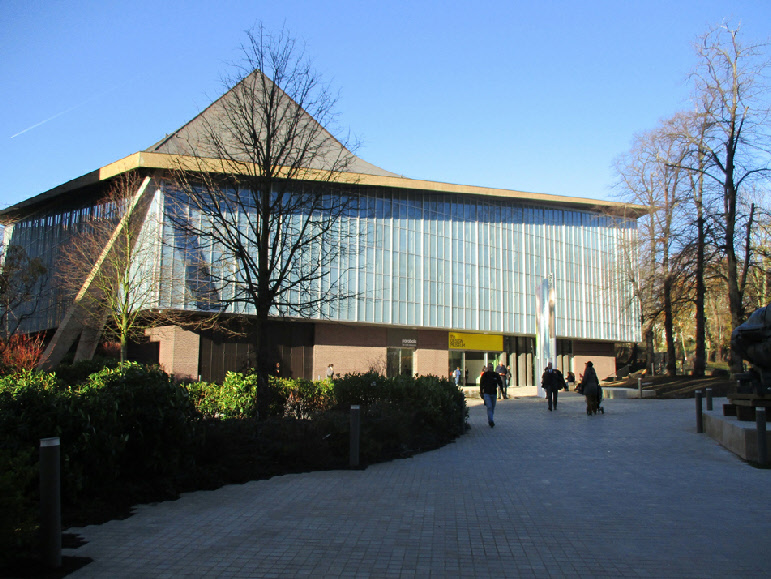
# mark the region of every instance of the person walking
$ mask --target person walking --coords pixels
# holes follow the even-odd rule
[[[557,409],[558,391],[565,386],[564,378],[561,372],[557,369],[552,369],[552,363],[549,361],[547,367],[542,376],[542,386],[546,392],[549,412]]]
[[[461,372],[459,367],[456,367],[456,369],[453,373],[454,378],[456,387],[460,387],[460,380]]]
[[[581,382],[581,392],[586,396],[587,411],[587,415],[596,414],[599,408],[599,404],[600,386],[598,377],[591,361],[587,361],[585,370]]]
[[[332,379],[334,375],[334,371],[333,364],[330,363],[327,368],[326,373],[326,377],[329,381],[330,380]]]
[[[502,362],[499,362],[498,366],[496,367],[495,372],[499,375],[501,380],[499,385],[500,391],[499,398],[508,399],[507,392],[506,369]]]
[[[487,408],[488,423],[491,428],[495,426],[494,417],[494,413],[497,397],[497,391],[500,385],[501,381],[500,375],[493,371],[493,365],[490,363],[480,377],[480,397],[482,397]]]

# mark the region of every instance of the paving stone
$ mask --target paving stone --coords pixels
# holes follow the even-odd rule
[[[78,549],[64,549],[62,554],[91,557],[94,561],[71,575],[72,579],[94,577],[460,577],[478,576],[533,577],[752,577],[771,575],[764,545],[771,537],[771,526],[762,492],[770,485],[771,471],[753,468],[703,434],[697,434],[692,400],[605,400],[606,415],[587,417],[583,396],[561,393],[557,412],[547,412],[546,402],[531,395],[497,402],[495,428],[488,428],[485,409],[478,400],[469,399],[471,432],[437,451],[357,470],[303,473],[183,495],[179,500],[137,507],[133,517],[96,526],[68,529],[88,542]]]

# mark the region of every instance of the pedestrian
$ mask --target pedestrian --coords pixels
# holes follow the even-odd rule
[[[499,386],[500,392],[498,397],[500,398],[507,399],[508,397],[506,392],[507,388],[506,373],[506,369],[502,362],[499,362],[495,370],[496,373],[500,376],[501,380]]]
[[[454,378],[456,387],[460,387],[460,380],[461,372],[459,367],[456,367],[456,369],[453,373]]]
[[[564,387],[565,383],[562,373],[557,369],[552,369],[552,364],[550,361],[542,376],[542,386],[546,392],[549,412],[557,409],[558,391]]]
[[[468,385],[468,376],[469,370],[467,365],[465,368],[465,385]]]
[[[511,371],[510,366],[506,366],[506,381],[507,379],[506,386],[506,390],[511,384],[512,375]]]
[[[566,390],[569,391],[573,388],[575,387],[575,376],[573,372],[568,372],[566,379]]]
[[[600,384],[595,370],[591,361],[587,361],[585,370],[580,385],[582,393],[586,396],[587,415],[597,414],[599,406]]]
[[[488,423],[491,428],[495,426],[494,417],[494,411],[497,399],[497,391],[501,381],[499,374],[493,371],[493,366],[491,362],[487,367],[486,370],[482,372],[480,380],[480,395],[483,399],[486,407],[487,407]]]
[[[334,375],[334,370],[333,365],[334,364],[330,363],[327,368],[326,373],[326,377],[329,381],[330,380],[332,379]]]

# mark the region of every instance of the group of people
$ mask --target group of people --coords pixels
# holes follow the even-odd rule
[[[585,370],[581,378],[581,380],[576,390],[584,395],[586,399],[587,409],[587,415],[597,414],[597,412],[604,412],[600,405],[602,391],[600,385],[596,372],[591,361],[587,361]],[[566,381],[559,369],[554,369],[550,361],[542,376],[542,386],[546,393],[549,411],[557,410],[558,391],[564,388],[568,389],[570,384],[575,381],[574,375],[570,371]]]
[[[480,394],[487,409],[488,423],[491,428],[495,426],[494,413],[499,390],[503,398],[508,398],[506,393],[507,379],[510,375],[506,367],[500,364],[493,371],[493,364],[488,364],[481,374],[480,381]],[[587,415],[597,414],[597,412],[605,413],[600,404],[602,392],[598,378],[592,362],[588,361],[577,390],[585,395]],[[550,361],[542,376],[541,382],[546,394],[549,411],[556,411],[557,407],[559,390],[568,389],[568,384],[572,383],[575,379],[572,373],[569,373],[567,382],[559,369],[553,368]],[[456,383],[457,385],[460,372],[459,367],[456,371]]]

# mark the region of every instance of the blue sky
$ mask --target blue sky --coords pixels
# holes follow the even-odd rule
[[[612,198],[612,160],[627,150],[635,133],[652,128],[658,120],[688,106],[687,74],[695,64],[692,44],[698,35],[725,19],[741,23],[747,40],[764,40],[771,30],[771,2],[738,0],[494,1],[303,1],[285,0],[153,1],[4,0],[0,1],[0,172],[0,209],[13,204],[145,148],[190,120],[224,91],[220,77],[237,58],[244,30],[260,21],[273,30],[285,25],[295,37],[304,40],[317,68],[340,92],[339,123],[363,141],[358,155],[376,165],[411,178],[603,199]]]

